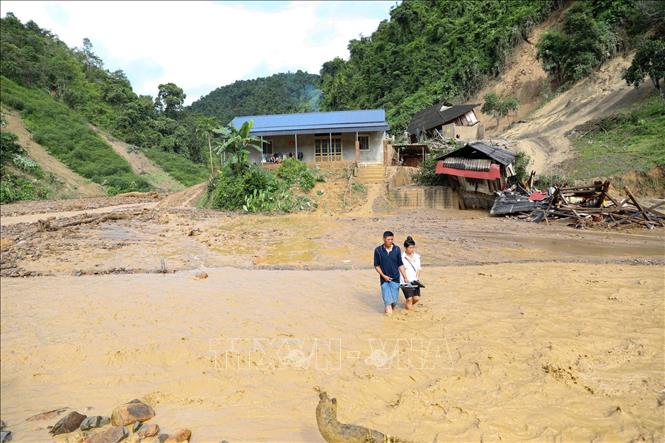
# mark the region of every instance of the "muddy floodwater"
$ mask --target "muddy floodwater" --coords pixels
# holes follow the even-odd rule
[[[192,442],[320,442],[315,413],[319,390],[338,398],[338,418],[416,442],[473,441],[662,441],[665,437],[665,255],[663,231],[606,232],[580,231],[564,226],[540,226],[516,220],[492,219],[473,211],[430,211],[322,216],[318,214],[272,217],[128,207],[130,217],[90,222],[99,213],[66,215],[46,226],[32,219],[3,223],[1,299],[1,416],[18,441],[49,442],[47,428],[60,418],[27,422],[26,417],[65,406],[88,415],[108,415],[114,406],[138,397],[153,406],[165,433],[183,426],[192,429]],[[388,227],[396,232],[398,242],[413,234],[423,258],[423,301],[414,311],[383,316],[376,273],[371,268],[372,249]],[[208,278],[195,278],[203,270]]]

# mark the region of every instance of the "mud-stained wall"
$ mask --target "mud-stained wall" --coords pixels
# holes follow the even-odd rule
[[[389,199],[399,208],[420,208],[443,209],[459,209],[458,195],[450,187],[436,186],[404,186],[394,188],[389,191]]]

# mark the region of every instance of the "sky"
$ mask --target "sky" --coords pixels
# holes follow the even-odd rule
[[[103,59],[106,68],[112,71],[120,69],[126,73],[136,93],[156,96],[159,83],[174,82],[185,90],[188,104],[218,87],[235,81],[265,76],[280,72],[302,70],[317,74],[323,63],[337,56],[348,59],[348,41],[361,35],[368,36],[376,29],[380,21],[388,18],[390,10],[397,1],[310,2],[306,1],[142,2],[66,2],[62,1],[30,2],[5,0],[0,3],[2,15],[12,11],[23,23],[30,20],[54,33],[70,47],[81,47],[83,38],[90,38],[95,53]]]

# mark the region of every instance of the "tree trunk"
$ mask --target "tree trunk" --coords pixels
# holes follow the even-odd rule
[[[210,162],[211,170],[211,174],[214,174],[213,160],[212,153],[211,141],[210,137],[210,133],[207,133],[207,138],[209,149]]]

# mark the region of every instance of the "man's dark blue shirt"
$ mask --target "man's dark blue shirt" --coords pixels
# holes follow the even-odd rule
[[[380,245],[374,249],[374,266],[380,266],[383,273],[388,276],[391,277],[394,282],[399,283],[400,281],[400,275],[399,268],[403,265],[401,251],[399,247],[394,244],[390,252],[387,251],[384,245]],[[380,284],[385,281],[380,275]]]

